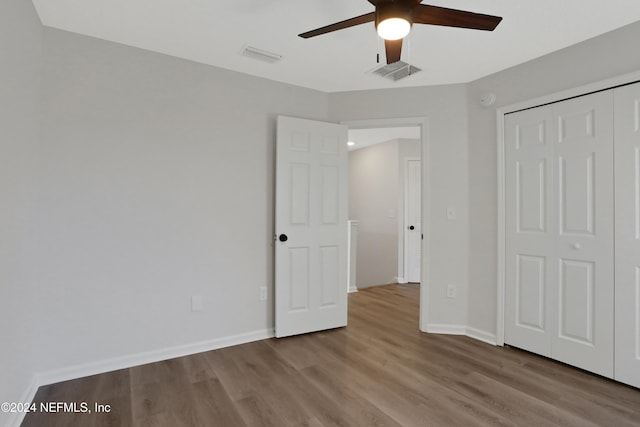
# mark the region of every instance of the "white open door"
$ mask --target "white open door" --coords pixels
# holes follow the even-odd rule
[[[405,262],[405,278],[407,282],[414,283],[419,283],[421,275],[421,244],[422,238],[421,215],[421,161],[416,159],[408,159],[405,164],[405,254],[404,260]]]
[[[345,326],[347,322],[347,263],[348,174],[347,127],[341,125],[280,116],[277,123],[275,249],[275,330],[276,338]]]

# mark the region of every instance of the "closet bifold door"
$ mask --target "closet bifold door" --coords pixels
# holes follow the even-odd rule
[[[505,305],[505,343],[523,349],[551,358],[551,335],[554,328],[549,319],[549,294],[555,275],[554,256],[555,252],[554,239],[553,192],[553,146],[551,129],[552,119],[550,107],[539,107],[510,114],[505,117],[505,181],[506,201],[505,264],[506,268]]]
[[[554,198],[556,202],[554,213],[557,226],[555,263],[557,267],[550,307],[550,320],[555,326],[552,342],[552,358],[607,377],[613,378],[614,360],[614,184],[613,157],[614,144],[613,119],[613,91],[605,91],[553,104],[554,166]]]
[[[616,328],[615,337],[615,379],[640,388],[640,83],[615,89],[615,177],[616,183],[615,200],[615,220],[616,224],[615,249],[615,274],[616,278],[615,297],[616,310],[615,321]]]
[[[613,91],[606,91],[509,114],[505,119],[505,344],[531,351],[607,377],[613,377],[614,362],[614,262]]]

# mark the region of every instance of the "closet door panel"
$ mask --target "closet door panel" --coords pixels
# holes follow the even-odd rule
[[[615,379],[640,388],[640,83],[615,89],[615,123],[616,141],[615,176],[616,182],[615,201],[615,215],[616,227],[615,246],[616,256],[615,267],[616,283],[615,300],[616,308],[615,319],[616,325],[615,340],[616,344],[615,359]]]
[[[556,250],[557,276],[554,281],[554,293],[550,300],[550,319],[554,324],[551,356],[566,363],[609,377],[613,377],[614,285],[613,245],[614,241],[613,212],[613,91],[607,91],[553,104],[554,168],[556,175],[554,194],[556,209],[554,213],[558,226],[555,240]]]
[[[614,331],[614,250],[613,109],[613,91],[607,91],[510,114],[505,117],[505,250],[505,343],[531,351],[609,377],[613,377]]]
[[[551,230],[555,227],[551,219],[552,185],[552,158],[551,117],[549,108],[542,107],[508,115],[505,119],[505,143],[507,207],[506,216],[506,259],[505,326],[505,343],[546,356],[551,356],[551,326],[548,319],[549,286],[555,274],[552,259],[553,247]]]

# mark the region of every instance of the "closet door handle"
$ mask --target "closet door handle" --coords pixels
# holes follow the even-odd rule
[[[581,248],[581,244],[579,243],[575,243],[572,245],[573,249],[576,249],[577,250]]]

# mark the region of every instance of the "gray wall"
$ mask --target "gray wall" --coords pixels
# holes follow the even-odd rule
[[[2,328],[2,337],[0,347],[0,402],[16,402],[28,396],[24,395],[31,383],[35,367],[34,360],[33,335],[36,324],[33,320],[37,313],[34,300],[32,269],[34,265],[35,235],[33,216],[36,193],[36,172],[38,151],[40,88],[40,73],[42,57],[41,35],[42,29],[31,2],[22,0],[3,0],[0,4],[0,198],[2,206],[0,210],[0,324]],[[11,414],[0,413],[0,426],[10,422]]]
[[[508,105],[640,70],[640,57],[637,53],[637,43],[640,38],[640,21],[609,33],[476,81],[468,85],[469,105],[469,183],[470,233],[469,296],[472,303],[469,307],[469,326],[492,334],[496,333],[497,233],[497,193],[496,108]],[[478,102],[483,92],[494,92],[497,96],[495,108],[482,108]]]
[[[394,140],[349,152],[349,219],[360,221],[358,227],[356,284],[359,288],[396,282],[398,272],[397,268],[398,250],[398,219],[397,215],[398,201],[398,141]]]
[[[42,118],[42,163],[40,172],[39,231],[40,316],[49,320],[39,331],[36,350],[48,356],[39,362],[39,369],[48,370],[249,333],[273,328],[272,305],[259,301],[259,286],[272,288],[275,115],[281,114],[318,119],[327,119],[328,95],[53,29],[45,29]],[[203,296],[204,311],[191,313],[191,295]]]
[[[105,361],[145,354],[269,330],[273,325],[272,304],[259,301],[259,286],[273,287],[272,255],[275,118],[280,114],[324,120],[328,119],[328,94],[235,73],[40,26],[30,2],[11,0],[0,5],[0,66],[1,192],[3,203],[0,225],[1,325],[13,325],[4,332],[0,368],[0,401],[19,401],[27,395],[37,372],[63,376],[101,367]],[[190,309],[191,295],[202,295],[205,310],[193,314]],[[0,426],[11,417],[0,413]]]

